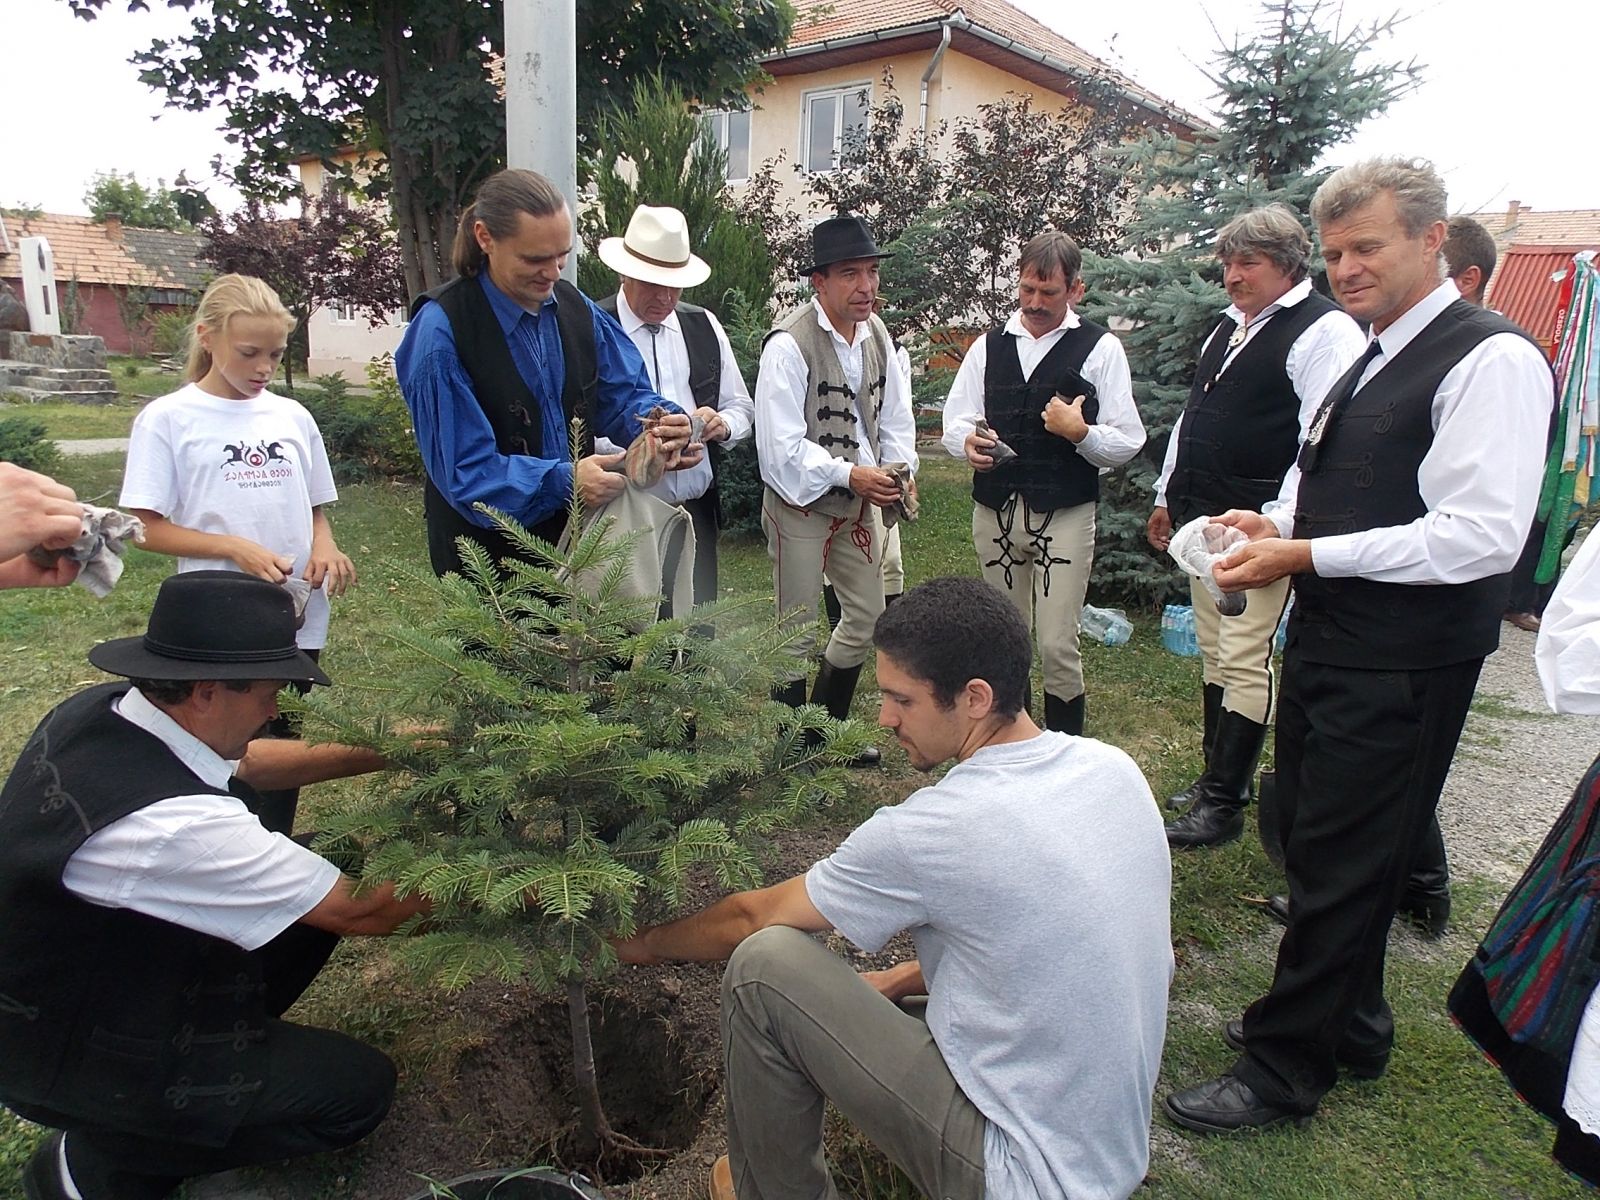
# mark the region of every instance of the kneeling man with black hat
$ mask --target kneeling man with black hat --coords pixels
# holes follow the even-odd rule
[[[24,1169],[27,1197],[138,1200],[167,1196],[187,1177],[343,1147],[371,1132],[387,1113],[396,1077],[387,1056],[344,1035],[278,1020],[320,970],[341,934],[387,934],[427,907],[422,897],[398,898],[392,885],[354,895],[352,882],[332,864],[283,835],[267,832],[250,808],[257,789],[297,786],[378,769],[385,763],[369,750],[255,738],[277,714],[277,693],[290,682],[328,684],[327,676],[295,645],[295,607],[287,590],[234,572],[198,571],[164,581],[144,636],[108,641],[90,650],[91,663],[128,681],[91,686],[53,709],[34,730],[0,796],[0,1100],[21,1117],[57,1129]]]

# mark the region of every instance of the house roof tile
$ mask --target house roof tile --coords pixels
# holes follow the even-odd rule
[[[978,27],[1013,41],[1022,47],[1055,59],[1077,74],[1102,74],[1141,104],[1174,117],[1194,130],[1210,127],[1206,119],[1182,109],[1145,88],[1040,21],[1003,0],[864,0],[841,6],[834,0],[795,0],[796,23],[788,45],[774,60],[803,54],[828,42],[879,34],[944,20],[959,11]]]
[[[20,239],[27,237],[46,237],[54,258],[57,280],[87,283],[193,291],[202,288],[211,271],[198,257],[203,238],[196,233],[121,227],[119,237],[106,225],[85,216],[45,214],[34,216],[4,218],[10,248],[0,245],[0,278],[21,278]]]
[[[1561,273],[1572,269],[1573,256],[1584,250],[1600,250],[1600,234],[1586,242],[1563,245],[1512,245],[1503,254],[1492,278],[1486,303],[1528,332],[1548,351],[1553,339],[1557,316],[1556,309]]]
[[[1570,243],[1592,243],[1600,241],[1600,209],[1538,211],[1513,201],[1507,208],[1469,214],[1486,228],[1503,252],[1509,245],[1562,245]]]

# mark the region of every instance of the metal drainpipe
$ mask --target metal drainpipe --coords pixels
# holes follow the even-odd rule
[[[951,40],[952,29],[949,21],[941,22],[941,35],[940,42],[933,55],[928,66],[921,76],[920,89],[920,125],[922,133],[926,135],[928,128],[929,90],[931,77],[938,68]]]

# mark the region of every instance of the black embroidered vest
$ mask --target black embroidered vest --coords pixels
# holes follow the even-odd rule
[[[34,731],[0,794],[0,1056],[0,1101],[70,1115],[86,1125],[210,1145],[222,1145],[249,1111],[266,1075],[264,985],[258,959],[231,943],[130,911],[91,904],[69,893],[60,880],[66,862],[91,833],[156,801],[182,795],[226,794],[200,781],[160,740],[114,714],[110,706],[130,685],[115,682],[77,693],[48,714]]]
[[[462,276],[416,298],[410,310],[413,320],[426,302],[438,302],[449,320],[457,354],[473,386],[474,395],[490,425],[500,454],[566,458],[564,448],[544,448],[539,404],[519,372],[498,319],[476,276]],[[598,381],[592,319],[586,301],[576,288],[562,279],[555,284],[556,312],[565,366],[562,402],[568,426],[575,415],[583,417],[585,428],[584,455],[592,451]],[[521,556],[501,533],[470,522],[453,508],[430,478],[424,486],[424,508],[431,564],[438,575],[462,569],[455,539],[464,536],[483,546],[496,559]],[[553,544],[565,529],[566,505],[531,531]]]
[[[1314,454],[1303,446],[1294,536],[1312,539],[1410,523],[1428,512],[1419,490],[1418,470],[1433,441],[1432,405],[1443,377],[1485,339],[1499,333],[1527,334],[1503,317],[1457,299],[1347,401],[1333,410]],[[1339,666],[1389,670],[1417,670],[1451,665],[1487,655],[1498,646],[1499,624],[1510,587],[1505,573],[1458,584],[1397,584],[1354,577],[1326,578],[1308,574],[1294,576],[1295,603],[1288,633],[1288,646],[1310,661]],[[1334,397],[1365,364],[1359,362],[1330,392]]]
[[[1239,508],[1257,510],[1277,496],[1283,477],[1294,460],[1299,440],[1298,419],[1301,401],[1287,372],[1287,358],[1296,340],[1318,320],[1338,306],[1315,291],[1296,304],[1273,314],[1220,375],[1234,323],[1224,315],[1203,351],[1183,414],[1177,456],[1166,490],[1167,506],[1175,528],[1198,516]]]
[[[973,473],[972,496],[977,503],[998,511],[1014,493],[1020,493],[1033,511],[1047,511],[1095,501],[1099,494],[1099,468],[1081,457],[1072,443],[1047,431],[1041,414],[1051,398],[1058,393],[1069,399],[1084,394],[1084,419],[1094,425],[1098,411],[1097,389],[1080,374],[1085,360],[1108,330],[1085,319],[1064,334],[1037,364],[1030,378],[1023,377],[1015,337],[999,329],[987,333],[984,403],[985,418],[998,437],[1018,453],[1018,458],[992,470]]]

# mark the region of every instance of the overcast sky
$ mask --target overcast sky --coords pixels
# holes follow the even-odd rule
[[[1600,167],[1595,159],[1593,102],[1580,88],[1584,60],[1600,42],[1600,5],[1588,0],[1419,0],[1389,45],[1392,58],[1418,58],[1425,66],[1423,87],[1363,128],[1356,141],[1331,156],[1336,163],[1379,152],[1430,156],[1445,174],[1457,212],[1504,206],[1512,198],[1537,209],[1600,208]],[[7,43],[0,92],[6,107],[6,137],[0,144],[0,205],[38,205],[49,211],[81,214],[88,177],[102,169],[132,170],[146,183],[185,171],[225,210],[238,202],[232,191],[212,181],[209,163],[215,154],[231,155],[213,115],[166,110],[126,60],[157,36],[181,32],[185,16],[151,0],[151,12],[129,15],[118,0],[94,23],[75,19],[64,0],[5,0]],[[1203,74],[1218,40],[1252,30],[1261,10],[1256,0],[1134,0],[1098,5],[1060,0],[1015,0],[1019,5],[1092,52],[1108,58],[1146,87],[1193,111],[1209,114],[1210,86]],[[1348,0],[1328,7],[1349,22],[1393,12],[1394,0]]]

